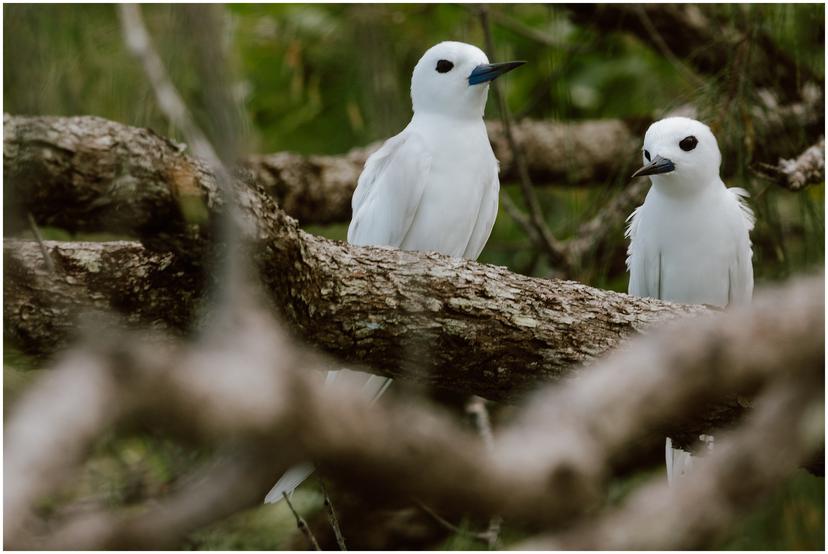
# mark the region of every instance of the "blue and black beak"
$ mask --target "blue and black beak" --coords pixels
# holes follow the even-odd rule
[[[675,164],[670,160],[657,155],[649,164],[645,165],[636,171],[631,177],[632,178],[643,176],[667,173],[675,170]]]
[[[481,64],[474,68],[468,78],[469,85],[475,85],[489,82],[506,73],[526,63],[525,61],[513,61],[493,64]]]

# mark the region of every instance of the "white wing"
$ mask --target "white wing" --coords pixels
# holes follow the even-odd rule
[[[371,245],[400,247],[416,214],[430,171],[431,157],[422,138],[408,126],[404,131],[388,140],[379,150],[369,157],[361,174],[352,201],[353,216],[348,231],[348,242],[357,245]]]
[[[729,268],[729,285],[728,304],[743,304],[751,302],[754,283],[753,282],[752,249],[749,233],[754,227],[755,217],[747,202],[749,194],[745,189],[735,187],[727,189],[735,200],[738,207],[738,218],[735,231],[739,241],[736,258]]]
[[[661,294],[660,288],[661,272],[661,256],[656,246],[646,244],[647,237],[638,232],[646,204],[643,204],[634,210],[627,220],[628,224],[625,233],[625,237],[631,240],[628,247],[626,263],[630,275],[628,293],[634,296],[660,298]]]
[[[482,251],[490,235],[497,216],[499,201],[499,180],[496,168],[489,186],[486,190],[482,198],[477,220],[468,244],[464,253],[463,257],[467,259],[476,260]]]

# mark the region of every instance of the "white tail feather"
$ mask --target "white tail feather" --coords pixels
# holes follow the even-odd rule
[[[304,463],[292,467],[287,470],[267,494],[264,501],[266,503],[274,503],[280,501],[285,493],[291,495],[296,488],[313,473],[315,469],[312,463]]]
[[[690,471],[694,462],[694,458],[690,453],[683,450],[672,447],[672,440],[668,437],[665,444],[665,451],[668,483],[672,485],[680,479],[687,475]]]
[[[346,369],[328,371],[324,386],[357,386],[361,385],[361,389],[365,396],[371,399],[371,403],[376,402],[385,392],[393,380],[389,378],[377,376]],[[316,467],[311,463],[303,463],[292,467],[286,471],[265,497],[265,503],[276,503],[283,499],[283,494],[292,495],[295,489],[313,473]]]

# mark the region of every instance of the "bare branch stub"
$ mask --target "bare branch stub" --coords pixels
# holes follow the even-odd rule
[[[822,137],[817,143],[809,147],[795,159],[780,159],[778,164],[774,166],[763,164],[762,167],[777,184],[792,191],[797,192],[811,185],[824,183],[825,177],[825,141]]]
[[[324,480],[320,475],[318,479],[324,499],[324,503],[328,518],[330,524],[334,533],[336,541],[339,547],[340,551],[348,551],[337,515],[329,494],[325,485]]]

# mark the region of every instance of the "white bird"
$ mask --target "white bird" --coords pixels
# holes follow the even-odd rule
[[[706,304],[720,307],[750,302],[753,289],[752,249],[749,234],[754,225],[754,216],[745,199],[749,194],[743,189],[726,187],[719,175],[721,156],[717,142],[709,127],[698,121],[682,117],[671,117],[653,123],[646,132],[643,149],[644,164],[632,177],[650,176],[652,185],[643,204],[631,214],[626,234],[629,239],[627,266],[630,273],[628,294],[685,303]],[[670,482],[687,472],[692,464],[692,457],[685,451],[673,448],[669,437],[666,443],[667,473]]]
[[[469,44],[448,41],[440,43],[427,50],[414,68],[411,83],[413,118],[402,132],[386,141],[381,148],[367,159],[352,200],[352,218],[348,231],[348,242],[355,245],[396,247],[403,250],[434,251],[450,256],[476,259],[486,244],[497,215],[499,192],[498,163],[491,148],[483,118],[490,81],[526,62],[510,62],[490,64],[484,51]],[[313,464],[303,464],[288,470],[267,495],[265,502],[279,501],[283,493],[290,493],[313,472]],[[362,382],[365,393],[376,400],[385,390],[392,380],[345,370],[329,373],[327,383],[343,379]]]

